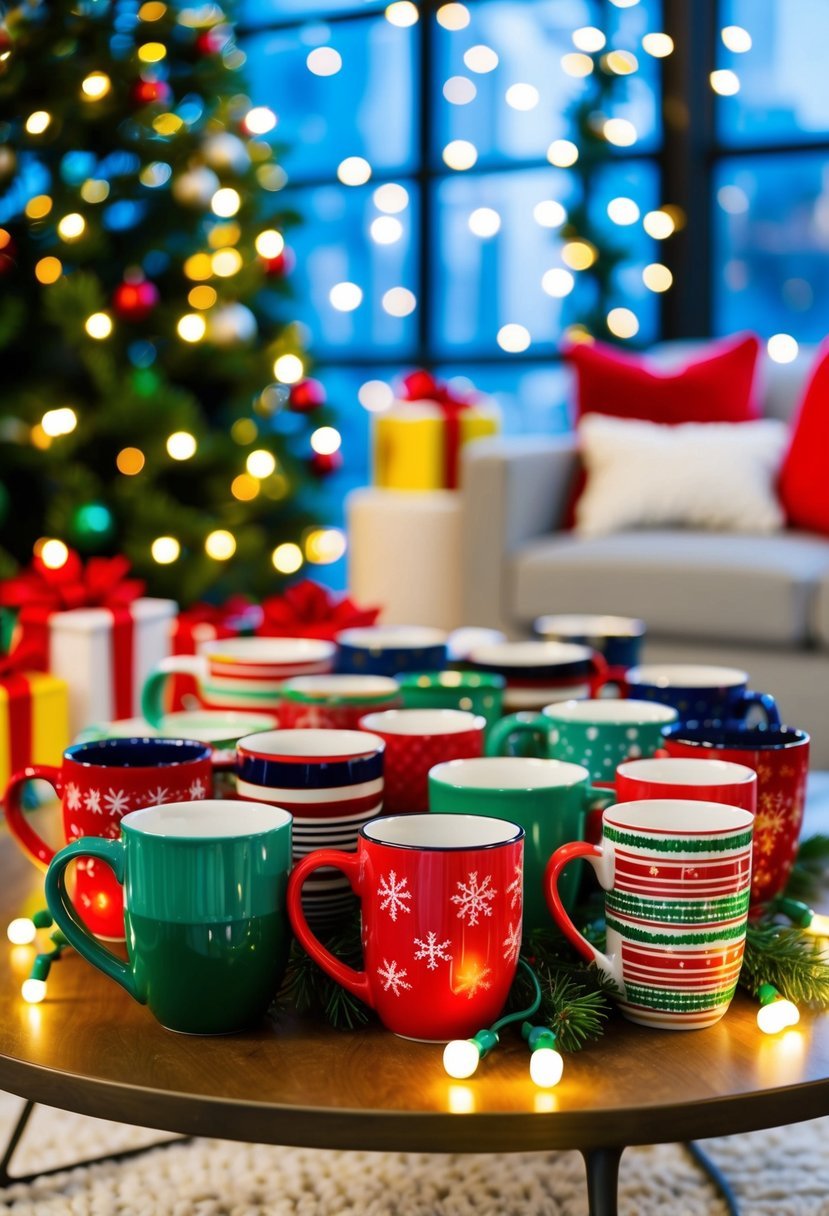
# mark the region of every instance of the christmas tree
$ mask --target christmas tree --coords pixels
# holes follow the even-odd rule
[[[0,419],[0,562],[6,571],[28,561],[45,539],[56,539],[87,554],[125,553],[152,591],[188,602],[207,593],[266,592],[326,543],[313,515],[314,486],[340,459],[320,384],[307,378],[301,331],[291,322],[286,277],[292,258],[283,236],[295,220],[278,193],[286,180],[271,143],[278,118],[245,96],[243,52],[235,45],[229,7],[130,0],[30,0],[6,11],[0,30],[0,356],[3,368]]]

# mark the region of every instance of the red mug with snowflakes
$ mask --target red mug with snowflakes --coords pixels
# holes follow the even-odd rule
[[[333,980],[373,1008],[386,1028],[403,1037],[434,1042],[467,1037],[499,1017],[515,975],[521,942],[524,831],[516,824],[484,816],[430,813],[383,817],[370,822],[360,829],[357,855],[322,849],[303,859],[290,875],[287,904],[294,933],[304,949]],[[302,907],[302,887],[307,878],[321,866],[335,866],[346,875],[361,903],[364,970],[357,971],[335,958],[310,931]]]
[[[171,802],[192,802],[213,796],[211,748],[194,740],[155,738],[113,738],[73,745],[64,751],[62,766],[31,765],[12,776],[4,794],[7,828],[24,853],[44,872],[57,851],[37,834],[20,804],[26,781],[43,780],[52,785],[62,802],[65,843],[87,836],[119,838],[122,816],[139,808]],[[78,862],[69,888],[79,917],[94,935],[111,940],[124,940],[123,891],[110,868],[88,857]]]
[[[456,709],[396,709],[368,714],[360,719],[360,728],[380,736],[385,742],[385,777],[384,810],[391,814],[426,812],[429,806],[428,787],[428,773],[435,765],[452,760],[483,756],[486,721],[482,716]]]

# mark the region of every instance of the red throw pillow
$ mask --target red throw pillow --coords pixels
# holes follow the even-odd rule
[[[829,340],[821,346],[794,421],[790,445],[782,466],[779,481],[779,495],[790,525],[829,535],[829,390]]]
[[[644,359],[597,342],[573,344],[564,350],[565,358],[575,369],[577,378],[576,421],[589,412],[667,424],[750,421],[760,416],[752,393],[759,342],[755,335],[744,335],[709,345],[704,353],[673,371],[658,371]]]

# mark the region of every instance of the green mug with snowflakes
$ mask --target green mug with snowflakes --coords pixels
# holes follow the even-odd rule
[[[437,764],[429,772],[429,807],[431,813],[483,814],[519,824],[525,831],[524,868],[524,932],[550,927],[542,885],[545,868],[552,852],[572,839],[584,839],[588,813],[600,815],[603,808],[616,800],[615,790],[597,789],[591,784],[588,772],[583,766],[557,760],[509,756],[462,759]],[[581,866],[577,862],[561,878],[559,887],[564,904],[570,909],[576,898]]]

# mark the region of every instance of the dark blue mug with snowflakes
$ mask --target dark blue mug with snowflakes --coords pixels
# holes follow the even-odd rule
[[[711,665],[683,664],[649,664],[629,669],[623,682],[623,695],[637,700],[654,701],[676,709],[680,725],[690,721],[715,722],[735,726],[750,726],[779,727],[781,721],[776,701],[771,694],[753,690],[748,687],[749,678],[746,672],[736,669]]]
[[[22,793],[27,780],[42,779],[52,786],[62,802],[64,843],[88,836],[119,838],[121,818],[133,810],[173,802],[196,802],[213,796],[213,764],[211,748],[195,740],[133,737],[107,739],[73,745],[64,751],[61,766],[32,765],[11,776],[4,796],[7,827],[22,850],[37,866],[45,871],[57,851],[36,832],[22,806]],[[78,863],[68,878],[69,893],[82,923],[95,935],[112,941],[125,939],[123,891],[109,867],[88,857]]]

